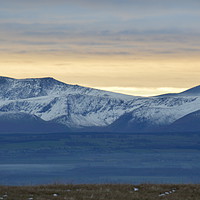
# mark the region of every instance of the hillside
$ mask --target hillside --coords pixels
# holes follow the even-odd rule
[[[178,120],[191,113],[198,111],[200,108],[200,86],[188,90],[178,94],[168,94],[155,97],[137,97],[89,88],[76,85],[71,85],[63,83],[52,78],[19,79],[15,79],[4,77],[0,77],[0,113],[6,114],[13,113],[23,113],[33,117],[37,117],[40,124],[41,120],[58,126],[58,129],[54,128],[52,129],[58,132],[63,132],[63,127],[67,127],[65,131],[69,130],[74,131],[91,130],[100,131],[141,132],[149,132],[158,130],[162,130],[170,126]],[[193,120],[190,120],[191,130],[189,125],[186,131],[197,131],[192,124]],[[178,125],[173,127],[172,131],[179,131]],[[30,130],[24,127],[24,131],[33,132],[30,125]],[[40,130],[44,130],[42,126]],[[9,128],[9,123],[6,124]]]

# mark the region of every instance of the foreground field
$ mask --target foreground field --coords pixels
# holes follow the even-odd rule
[[[0,199],[11,200],[58,200],[87,200],[91,199],[98,200],[155,200],[159,199],[168,200],[200,200],[200,185],[163,185],[143,184],[139,185],[113,184],[91,185],[62,185],[54,184],[56,185],[30,186],[22,187],[4,186],[0,186]]]

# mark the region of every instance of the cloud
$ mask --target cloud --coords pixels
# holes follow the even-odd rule
[[[166,15],[171,16],[177,16],[177,14],[189,14],[187,15],[195,14],[199,14],[200,2],[197,0],[167,0],[169,1],[163,0],[108,0],[110,1],[104,0],[99,1],[89,0],[67,0],[69,1],[61,0],[36,0],[32,1],[28,0],[6,0],[8,1],[1,0],[0,14],[1,18],[8,19],[16,19],[34,21],[48,21],[57,20],[76,19],[87,19],[87,20],[96,18],[99,19],[105,19],[109,21],[111,19],[121,19],[125,20],[130,19],[148,19],[148,17],[161,17]]]
[[[112,86],[119,84],[126,86],[137,86],[143,82],[153,87],[158,84],[162,86],[172,85],[173,82],[178,82],[179,74],[182,74],[183,83],[189,74],[189,69],[185,70],[185,64],[184,59],[191,60],[191,65],[187,65],[192,67],[193,61],[199,57],[200,35],[200,28],[199,24],[200,18],[200,0],[135,0],[103,0],[99,1],[93,0],[26,0],[0,0],[0,40],[1,46],[0,50],[2,59],[16,59],[20,64],[24,60],[29,60],[36,61],[40,59],[43,61],[37,65],[41,65],[46,62],[46,66],[54,65],[54,61],[62,63],[72,61],[78,63],[68,70],[69,66],[62,71],[52,69],[51,73],[59,73],[62,75],[64,71],[68,71],[62,79],[80,82],[82,81],[89,84],[106,82],[103,86],[108,85]],[[32,71],[27,69],[27,74],[33,72],[37,74],[40,69],[33,65],[29,66]],[[190,76],[191,80],[197,80],[199,76],[199,72]],[[85,60],[89,63],[96,59],[96,61],[91,65],[82,66]],[[182,63],[182,68],[178,68],[174,60]],[[197,62],[192,69],[197,71],[199,65]],[[50,71],[44,70],[43,74],[50,73]],[[119,65],[111,67],[119,61]],[[96,67],[100,61],[101,67]],[[13,71],[8,69],[4,68],[5,71]],[[165,63],[159,63],[163,59]],[[154,63],[148,64],[154,59]],[[182,81],[178,86],[182,87]],[[188,73],[183,74],[184,70]],[[80,76],[76,75],[80,72]]]
[[[139,57],[137,56],[150,57],[148,56],[156,57],[160,55],[165,57],[176,56],[190,56],[195,55],[199,52],[200,36],[195,33],[185,32],[177,29],[173,30],[164,29],[156,30],[149,29],[144,31],[133,29],[125,29],[121,31],[111,30],[92,30],[78,28],[76,29],[68,27],[64,25],[48,24],[23,24],[14,23],[10,24],[3,24],[3,30],[0,34],[1,42],[1,48],[8,50],[5,52],[24,52],[22,51],[30,52],[51,54],[53,53],[62,54],[64,53],[78,55],[84,55],[88,57],[99,56],[103,57],[113,55]],[[62,29],[57,29],[61,25]]]
[[[162,94],[171,93],[178,93],[186,90],[188,88],[184,88],[166,87],[159,88],[151,87],[97,87],[97,89],[98,89],[120,93],[131,95],[138,96],[154,96]]]

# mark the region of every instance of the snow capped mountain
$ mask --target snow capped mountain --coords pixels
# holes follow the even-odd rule
[[[200,98],[196,97],[189,97],[183,96],[185,97],[165,97],[149,98],[148,101],[142,103],[140,107],[135,109],[129,113],[121,116],[112,124],[108,127],[113,131],[123,131],[125,130],[130,132],[133,131],[152,131],[160,129],[161,127],[165,127],[170,125],[179,119],[190,113],[197,111],[200,107]]]
[[[132,102],[136,97],[104,91],[94,89],[75,85],[71,85],[60,82],[52,78],[30,79],[13,79],[4,77],[0,77],[0,112],[22,112],[37,116],[46,121],[51,121],[63,124],[69,127],[74,128],[93,126],[105,126],[116,120],[120,115],[124,114],[127,110],[132,108]]]
[[[66,95],[72,95],[77,94],[82,95],[103,96],[105,97],[116,98],[124,100],[129,100],[134,98],[133,96],[120,94],[111,92],[94,89],[85,87],[83,87],[76,85],[70,85],[56,80],[50,77],[44,78],[16,79],[4,77],[0,77],[0,98],[6,100],[29,99],[29,98],[44,97],[46,96],[51,97]]]
[[[170,94],[153,97],[138,97],[121,94],[73,85],[66,84],[51,78],[21,79],[15,79],[4,77],[0,77],[0,114],[17,113],[23,113],[33,117],[34,116],[43,121],[55,124],[60,124],[75,130],[83,128],[96,127],[106,127],[106,130],[117,131],[147,131],[154,130],[157,128],[169,126],[181,118],[200,109],[200,86],[199,86],[178,94]],[[9,115],[14,121],[15,115]]]

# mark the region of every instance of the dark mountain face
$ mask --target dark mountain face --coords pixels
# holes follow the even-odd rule
[[[113,132],[147,132],[151,131],[155,129],[155,126],[150,123],[149,121],[142,117],[140,118],[134,117],[132,113],[126,113],[118,119],[112,124],[107,127],[107,130]]]
[[[200,131],[200,110],[199,109],[198,111],[191,113],[179,119],[173,123],[168,127],[167,126],[167,131],[177,131],[181,132],[194,131]]]
[[[194,87],[185,91],[184,91],[180,93],[171,93],[155,96],[158,97],[171,97],[186,96],[200,96],[200,86],[195,86],[197,87]]]
[[[32,115],[24,113],[1,113],[0,116],[0,133],[49,133],[66,132],[70,130],[65,126],[61,125],[55,123],[47,122],[34,115]]]
[[[185,91],[180,93],[180,95],[196,96],[200,96],[200,86],[195,86],[197,87],[194,87]]]

